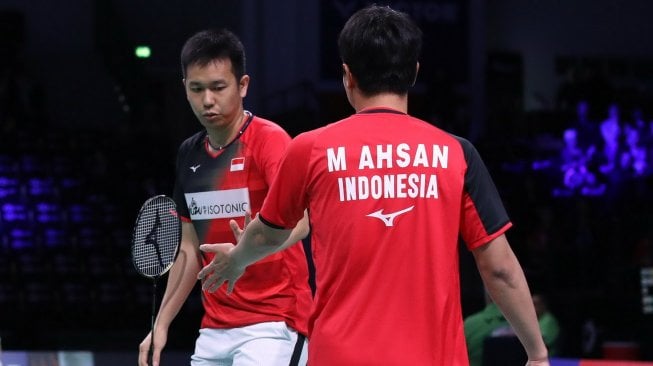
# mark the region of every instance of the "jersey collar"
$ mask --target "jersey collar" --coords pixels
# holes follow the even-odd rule
[[[391,108],[383,107],[373,107],[369,108],[366,108],[356,113],[358,114],[362,114],[381,113],[390,113],[397,114],[406,115],[406,113]]]

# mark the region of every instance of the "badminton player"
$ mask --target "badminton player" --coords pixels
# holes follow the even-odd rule
[[[232,32],[225,30],[206,30],[195,34],[186,41],[181,53],[183,83],[190,106],[204,129],[182,142],[177,155],[176,178],[173,197],[182,220],[182,238],[179,255],[170,271],[165,291],[154,327],[154,341],[150,332],[139,346],[139,366],[147,365],[147,351],[153,340],[153,364],[158,366],[167,338],[169,326],[196,284],[199,270],[211,261],[213,254],[201,254],[199,244],[232,241],[236,232],[230,228],[230,221],[235,220],[238,225],[244,225],[250,213],[257,214],[279,167],[283,152],[291,138],[280,126],[244,110],[243,99],[246,95],[250,78],[245,72],[245,56],[243,45]],[[307,218],[300,218],[289,237],[279,249],[288,248],[250,266],[241,279],[242,285],[229,297],[224,289],[201,293],[204,313],[190,364],[194,366],[246,365],[294,365],[306,363],[306,349],[307,317],[311,307],[312,297],[309,285],[307,262],[302,245],[294,245],[308,234]]]
[[[275,251],[286,239],[307,208],[311,217],[311,238],[317,280],[315,303],[309,322],[309,366],[407,365],[468,366],[460,298],[458,240],[461,236],[475,259],[482,278],[490,294],[514,329],[528,356],[528,366],[550,365],[524,273],[505,236],[511,224],[494,184],[480,156],[470,142],[408,115],[408,91],[416,79],[422,32],[407,15],[384,6],[371,6],[358,11],[348,20],[340,34],[338,42],[343,72],[343,86],[355,114],[332,124],[298,135],[291,143],[258,217],[249,224],[237,245],[223,244],[201,246],[202,250],[221,253],[199,273],[205,289],[223,291],[225,286],[238,294],[242,272],[247,273],[250,264]]]

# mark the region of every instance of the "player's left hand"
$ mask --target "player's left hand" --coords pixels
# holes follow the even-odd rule
[[[224,282],[228,283],[227,293],[231,295],[236,281],[241,277],[244,272],[244,268],[237,267],[231,257],[230,252],[236,246],[230,243],[221,243],[219,244],[204,244],[200,245],[200,250],[207,252],[214,253],[215,255],[211,263],[204,267],[198,274],[198,278],[202,284],[202,289],[211,292],[215,292]]]

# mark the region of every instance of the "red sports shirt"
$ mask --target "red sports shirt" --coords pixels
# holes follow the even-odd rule
[[[317,285],[314,309],[309,321],[309,362],[310,366],[335,365],[468,365],[460,301],[458,240],[461,235],[469,249],[485,244],[508,229],[511,224],[485,166],[474,147],[466,140],[449,134],[425,122],[396,111],[384,109],[369,109],[325,127],[299,135],[291,143],[259,216],[269,225],[290,228],[302,217],[304,208],[308,207],[312,227],[311,238]]]
[[[199,132],[181,144],[177,158],[177,173],[174,195],[182,219],[192,222],[197,232],[200,243],[236,242],[228,222],[234,218],[243,227],[245,211],[250,211],[254,217],[259,210],[277,171],[283,153],[291,137],[275,123],[254,116],[239,139],[217,154],[208,149],[205,132]],[[227,296],[225,285],[214,293],[202,292],[202,298],[205,311],[201,328],[230,328],[270,321],[284,321],[294,329],[303,334],[307,333],[307,318],[311,307],[312,297],[308,281],[308,268],[303,248],[300,243],[249,266],[232,294]],[[207,265],[214,256],[206,252],[203,256],[203,265]]]

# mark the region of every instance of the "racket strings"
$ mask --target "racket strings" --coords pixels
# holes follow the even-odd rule
[[[154,198],[143,210],[139,216],[134,232],[133,248],[132,249],[133,260],[138,271],[143,275],[149,277],[156,277],[166,272],[171,266],[175,259],[178,244],[180,240],[180,226],[174,203],[168,199],[160,199]]]

